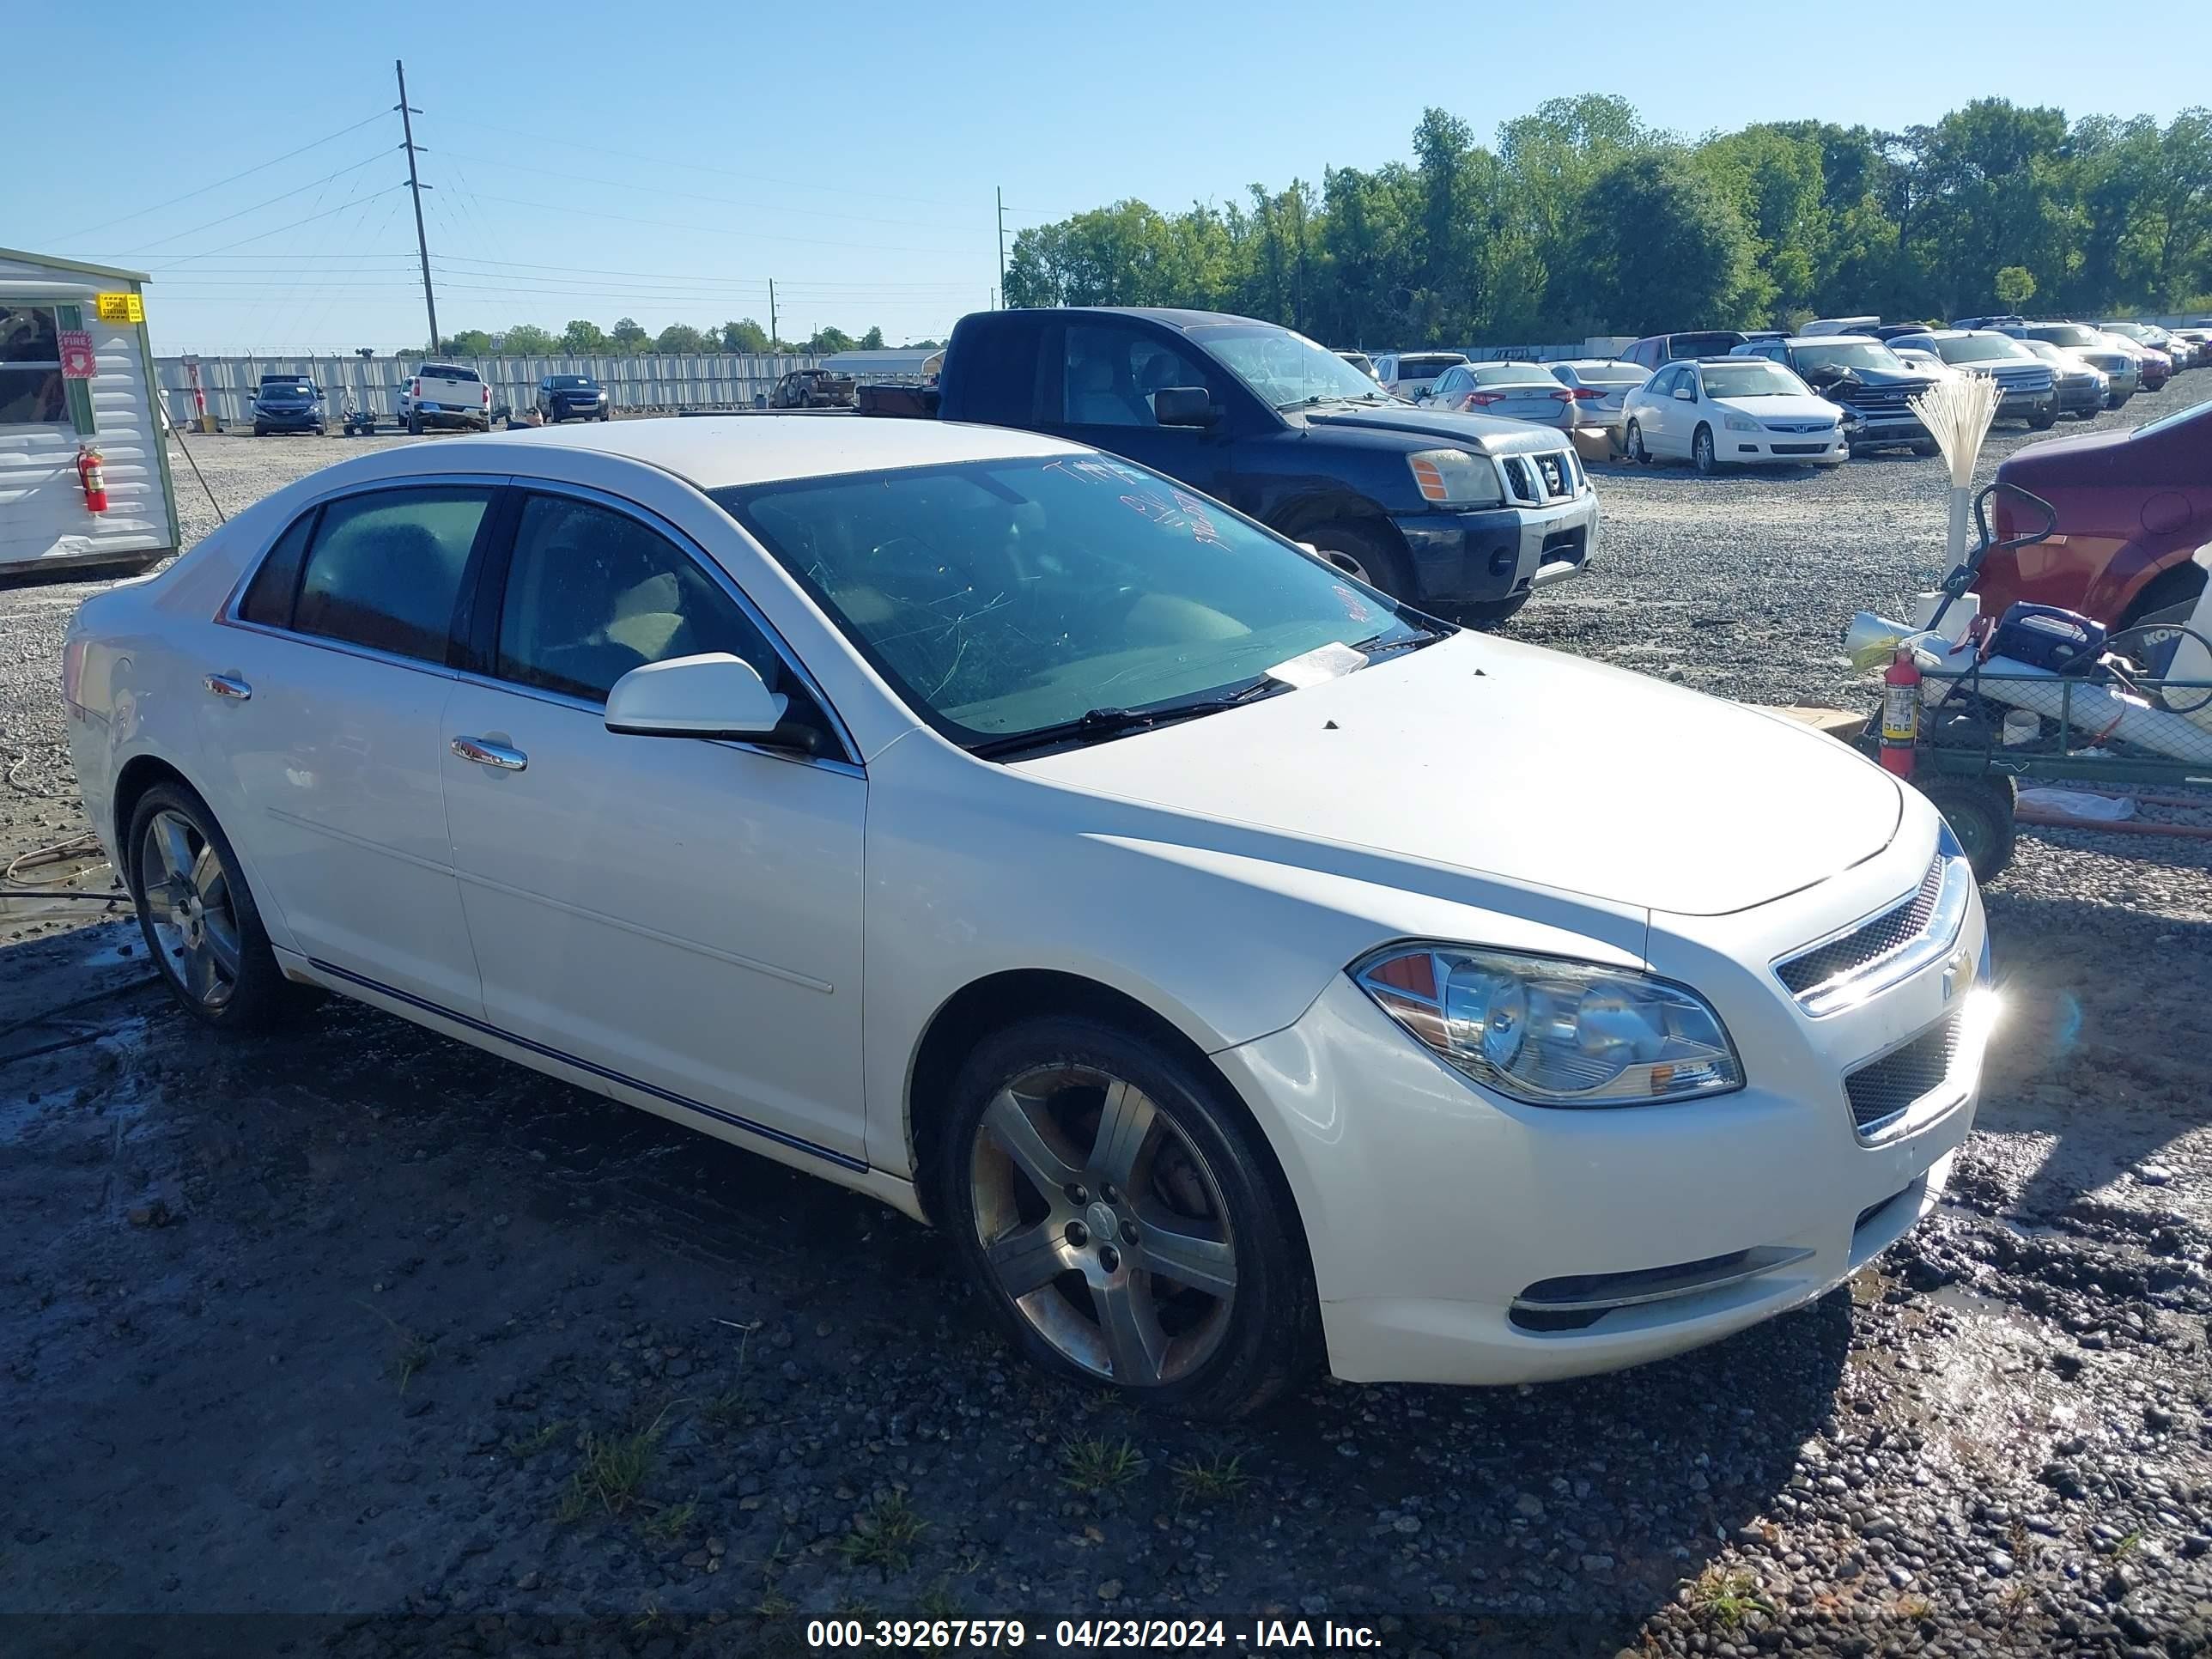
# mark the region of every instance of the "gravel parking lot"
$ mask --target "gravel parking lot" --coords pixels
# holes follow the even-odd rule
[[[2204,843],[2025,830],[2015,864],[1987,892],[2008,1014],[1948,1205],[1887,1258],[1820,1304],[1691,1356],[1610,1378],[1494,1392],[1322,1384],[1232,1430],[1170,1425],[1034,1377],[991,1334],[942,1240],[877,1206],[349,1004],[282,1040],[218,1044],[152,994],[134,931],[80,904],[0,901],[0,1650],[71,1653],[470,1650],[802,1651],[807,1615],[1023,1617],[1224,1617],[1230,1648],[1258,1616],[1376,1623],[1387,1653],[2195,1653],[2212,1646],[2212,855]],[[1607,530],[1594,573],[1534,601],[1516,635],[1751,701],[1867,701],[1835,638],[1855,609],[1895,611],[1942,559],[1942,464],[1897,457],[1785,477],[1598,467]],[[0,589],[0,861],[81,835],[58,708],[58,641],[88,583]],[[209,485],[234,508],[365,441],[193,438]],[[2154,419],[2212,391],[2194,374],[2104,422]],[[206,498],[180,466],[179,501],[194,537],[213,526]],[[1988,445],[1984,473],[2030,436],[2008,425]]]

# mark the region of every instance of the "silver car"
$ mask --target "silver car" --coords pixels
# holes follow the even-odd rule
[[[1607,430],[1616,450],[1620,447],[1625,420],[1624,401],[1627,393],[1645,382],[1650,373],[1638,364],[1612,359],[1579,359],[1547,364],[1547,370],[1572,393],[1576,401],[1571,417],[1574,425]]]
[[[1577,396],[1541,364],[1505,362],[1458,365],[1443,371],[1420,401],[1422,407],[1510,418],[1566,431],[1576,424]]]

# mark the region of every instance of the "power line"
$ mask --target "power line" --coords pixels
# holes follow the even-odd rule
[[[388,152],[380,152],[324,177],[216,219],[156,240],[129,252],[132,255],[194,235],[249,215],[276,203],[326,185],[336,179],[384,160]]]
[[[927,222],[845,214],[823,210],[762,204],[646,183],[592,178],[568,172],[493,158],[447,151],[447,159],[466,160],[483,165],[552,177],[571,184],[596,185],[623,191],[638,191],[766,213],[797,214],[857,222],[931,229],[942,228],[942,221]]]
[[[780,235],[740,229],[726,229],[696,222],[673,222],[607,212],[580,207],[571,204],[551,204],[485,194],[481,199],[556,213],[568,213],[617,222],[681,230],[688,233],[747,237],[758,240],[770,240],[862,252],[893,252],[939,255],[958,253],[958,249],[942,247],[917,247],[893,245],[860,244]]]
[[[173,270],[185,264],[228,252],[239,246],[290,230],[356,204],[353,198],[336,207],[242,239],[221,247],[179,256],[163,270]],[[390,191],[406,188],[405,181],[401,181],[357,200],[364,202]]]
[[[64,242],[159,211],[208,193],[329,143],[380,119],[388,112],[380,110],[368,117],[268,161],[151,207],[142,209],[52,240]]]

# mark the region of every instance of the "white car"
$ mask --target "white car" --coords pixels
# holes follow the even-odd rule
[[[1445,370],[1469,361],[1462,353],[1446,351],[1387,354],[1373,362],[1372,373],[1376,380],[1393,395],[1414,402],[1421,398]]]
[[[1704,474],[1730,466],[1763,465],[1840,465],[1850,456],[1838,405],[1813,393],[1793,372],[1765,359],[1726,357],[1698,359],[1666,366],[1623,399],[1624,449],[1631,459],[1644,464],[1667,459],[1688,459]]]
[[[1499,1383],[1617,1369],[1706,1342],[1822,1295],[1933,1207],[1973,1117],[1990,996],[1982,906],[1960,848],[1927,800],[1844,745],[1791,722],[1585,660],[1435,623],[1173,480],[1075,444],[980,426],[766,416],[545,428],[363,455],[267,496],[157,575],[91,598],[65,641],[67,726],[88,811],[130,884],[152,954],[185,1008],[217,1030],[264,1027],[320,987],[840,1183],[945,1228],[1009,1332],[1037,1360],[1189,1413],[1233,1414],[1270,1397],[1322,1357],[1340,1377]]]

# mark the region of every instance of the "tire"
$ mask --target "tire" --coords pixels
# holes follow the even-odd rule
[[[312,990],[288,981],[278,968],[255,902],[242,877],[235,853],[204,800],[185,786],[165,782],[150,787],[137,804],[125,842],[126,878],[149,954],[180,1006],[204,1024],[219,1030],[263,1030],[284,1024],[315,1000]]]
[[[2004,871],[2011,860],[2014,847],[2016,787],[2011,778],[1993,775],[1976,776],[1938,775],[1918,785],[1923,795],[1938,808],[1961,843],[1977,879],[1985,884]]]
[[[1443,608],[1450,618],[1480,631],[1490,631],[1500,627],[1517,615],[1528,601],[1531,593],[1525,592],[1501,600],[1466,603]]]
[[[2093,406],[2075,411],[2075,418],[2080,422],[2092,422],[2096,419],[2100,411],[2099,406]]]
[[[253,428],[253,435],[257,438],[264,438],[269,435],[269,428],[264,424],[257,422]]]
[[[1291,1204],[1259,1131],[1213,1077],[1153,1040],[1091,1017],[1048,1016],[1024,1020],[983,1040],[959,1071],[932,1162],[933,1210],[1014,1344],[1042,1368],[1072,1379],[1113,1388],[1149,1409],[1218,1421],[1250,1413],[1309,1373],[1319,1350],[1317,1306]],[[1183,1283],[1160,1267],[1146,1240],[1178,1237],[1177,1259],[1209,1277]]]
[[[406,428],[408,434],[419,437],[423,434],[423,423],[419,412],[410,410],[407,417]]]
[[[1411,601],[1413,598],[1411,572],[1405,557],[1381,533],[1357,522],[1334,521],[1317,527],[1304,538],[1339,568],[1396,599]]]
[[[1653,464],[1654,458],[1644,444],[1638,422],[1632,420],[1627,423],[1624,441],[1624,453],[1638,465],[1648,466]]]
[[[1716,475],[1720,470],[1712,433],[1710,426],[1701,424],[1692,436],[1692,459],[1696,470],[1702,475],[1709,477]]]
[[[2051,429],[2055,426],[2057,416],[2054,409],[2045,408],[2031,416],[2027,423],[2032,430],[2043,431]]]
[[[1911,453],[1923,459],[1941,456],[1941,446],[1933,441],[1917,441],[1911,445]]]
[[[604,422],[611,420],[611,407],[603,408],[598,417],[600,422]]]

